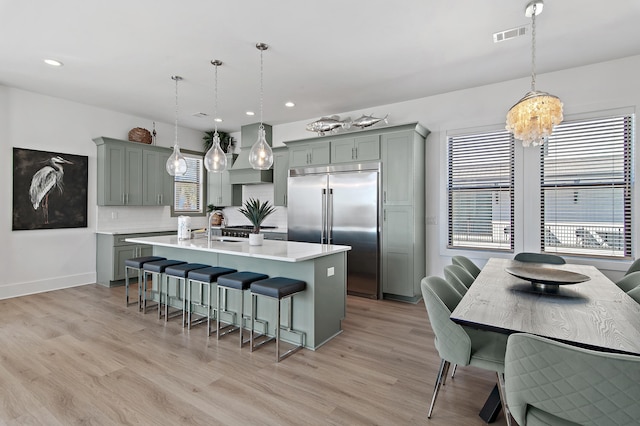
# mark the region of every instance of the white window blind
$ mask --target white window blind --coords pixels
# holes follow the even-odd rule
[[[566,122],[558,125],[541,150],[541,248],[546,252],[596,256],[628,258],[632,256],[631,250],[632,224],[631,197],[632,153],[634,135],[633,126],[634,120],[632,115],[621,116]]]
[[[503,250],[513,250],[514,144],[512,135],[505,130],[448,137],[448,248],[469,248]]]
[[[187,172],[182,176],[176,176],[174,183],[174,213],[201,213],[204,211],[203,206],[203,164],[202,157],[191,156],[188,154],[183,154],[187,163]]]

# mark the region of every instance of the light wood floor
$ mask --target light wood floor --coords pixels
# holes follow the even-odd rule
[[[251,354],[247,348],[239,349],[237,333],[218,341],[206,337],[203,325],[184,332],[177,318],[166,324],[158,321],[154,312],[143,315],[133,306],[124,308],[124,287],[108,288],[97,285],[79,287],[0,301],[0,425],[180,425],[483,425],[477,414],[493,386],[495,375],[472,367],[459,368],[454,380],[449,380],[439,396],[431,421],[426,418],[439,361],[423,302],[416,305],[349,297],[343,333],[316,351],[302,350],[277,365],[274,361],[274,345],[268,345]],[[505,425],[502,413],[495,424]]]

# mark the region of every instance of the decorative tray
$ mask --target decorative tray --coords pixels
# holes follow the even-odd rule
[[[516,277],[530,282],[534,288],[547,291],[557,291],[559,285],[576,284],[590,280],[589,276],[575,272],[552,268],[530,266],[532,267],[509,267],[505,268],[506,272]]]

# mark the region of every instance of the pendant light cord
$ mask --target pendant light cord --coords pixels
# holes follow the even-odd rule
[[[263,53],[264,49],[260,49],[260,129],[264,129],[263,122]]]
[[[532,68],[531,79],[532,77],[531,86],[531,91],[535,93],[536,77],[536,62],[535,58],[536,46],[536,10],[537,6],[535,2],[533,5],[532,20],[532,56],[531,60],[532,64]]]
[[[178,76],[174,76],[172,77],[175,81],[175,143],[177,146],[178,142],[178,112],[179,114],[178,105],[178,82],[181,78]]]
[[[218,134],[217,126],[218,104],[218,65],[216,62],[215,67],[215,74],[214,72],[215,78],[214,76],[215,80],[214,111],[214,136]]]

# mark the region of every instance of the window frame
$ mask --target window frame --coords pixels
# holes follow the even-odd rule
[[[633,260],[637,243],[634,239],[635,225],[633,218],[636,204],[634,182],[635,152],[635,114],[631,112],[610,112],[602,111],[585,117],[577,117],[566,120],[558,126],[554,132],[540,150],[539,157],[539,243],[540,251],[566,256],[606,260]],[[622,189],[621,207],[622,225],[618,227],[623,229],[622,247],[618,251],[607,241],[612,239],[614,223],[596,226],[597,220],[577,222],[575,247],[571,246],[563,247],[546,244],[547,238],[547,229],[552,221],[547,221],[545,205],[550,205],[551,201],[546,200],[547,193],[555,188],[557,192],[556,200],[564,198],[561,191],[570,190],[574,192],[574,204],[579,194],[591,194],[597,190],[611,188],[610,196],[615,198],[615,189]],[[605,130],[614,133],[616,126],[624,129],[621,138],[622,146],[617,146],[623,157],[617,159],[622,165],[623,179],[616,179],[614,170],[606,170],[611,177],[605,180],[587,179],[582,183],[577,179],[573,182],[559,182],[564,179],[559,174],[553,175],[549,172],[549,177],[545,181],[545,158],[551,164],[558,157],[549,157],[549,149],[554,148],[553,144],[561,141],[577,143],[576,141],[589,139],[612,148],[613,144],[608,141],[612,138],[597,137],[597,133]],[[603,248],[585,246],[585,238],[578,238],[578,230],[600,244]],[[564,155],[573,154],[573,158],[579,158],[580,151],[577,147],[574,151],[564,150]],[[573,128],[579,131],[573,141],[566,136]],[[598,126],[597,123],[613,122],[614,119],[623,122]],[[555,221],[556,233],[560,233],[559,222]],[[597,229],[611,228],[609,233],[605,229],[599,233]],[[580,168],[576,167],[574,171],[578,177]],[[592,153],[585,151],[585,155],[597,153],[594,149]],[[579,128],[580,124],[584,124],[584,129]],[[614,253],[622,250],[620,255]],[[578,241],[582,241],[579,248]],[[586,131],[591,129],[592,133]]]
[[[502,128],[495,126],[478,129],[469,129],[447,133],[446,138],[446,162],[447,166],[446,175],[446,239],[445,248],[456,252],[467,250],[472,252],[487,251],[505,253],[513,253],[515,244],[514,232],[515,216],[515,142],[513,136]],[[504,177],[495,180],[489,180],[482,182],[482,171],[476,176],[479,181],[463,184],[464,178],[455,179],[456,172],[452,168],[455,162],[453,144],[470,144],[477,143],[479,147],[484,143],[489,143],[497,149],[504,150],[504,146],[499,145],[505,142],[509,142],[509,150],[507,156],[502,158],[507,159],[509,169],[506,186]],[[473,197],[477,200],[479,195],[486,194],[491,191],[491,228],[489,241],[475,245],[471,243],[465,244],[460,244],[461,240],[456,241],[454,228],[455,224],[454,218],[455,214],[452,210],[456,192],[465,197]],[[509,200],[508,211],[510,217],[506,220],[507,224],[497,226],[505,230],[495,228],[493,207],[497,189],[501,192],[506,189]],[[486,150],[479,150],[471,153],[481,161]],[[458,158],[461,163],[472,158],[468,155],[461,154]],[[497,243],[492,242],[502,237],[506,240]],[[464,170],[463,164],[460,170]],[[499,175],[504,176],[504,172]]]
[[[173,199],[171,205],[171,217],[186,216],[199,217],[206,216],[207,202],[207,174],[205,170],[204,163],[203,153],[196,151],[181,149],[180,151],[185,158],[190,158],[199,161],[200,167],[200,176],[199,189],[201,203],[197,211],[188,211],[176,210],[175,207],[177,204],[177,197],[179,193],[176,188],[176,183],[178,182],[174,176],[173,183]]]

